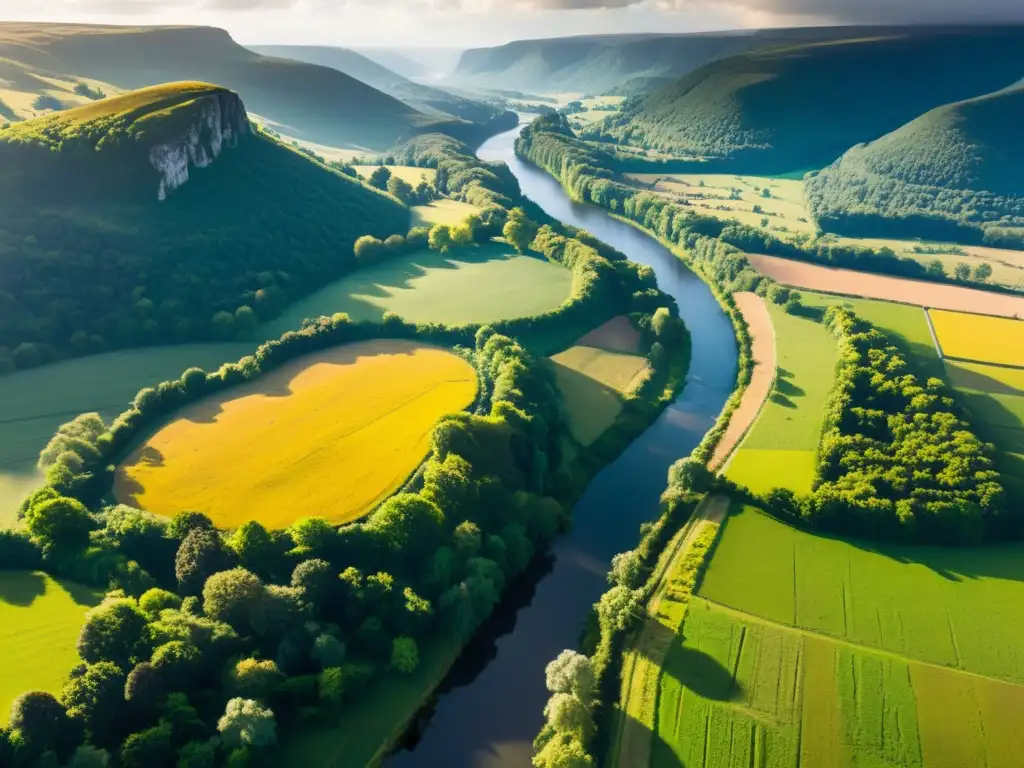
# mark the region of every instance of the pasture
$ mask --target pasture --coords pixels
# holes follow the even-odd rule
[[[360,518],[404,483],[429,450],[429,434],[440,417],[465,409],[475,398],[477,382],[474,368],[448,351],[403,341],[383,340],[351,344],[299,358],[252,382],[202,400],[178,412],[170,422],[134,449],[117,470],[113,492],[117,500],[168,517],[182,510],[202,511],[220,527],[232,529],[249,520],[258,520],[269,528],[283,528],[303,516],[321,516],[336,524]]]
[[[438,224],[453,226],[461,224],[470,216],[480,212],[479,208],[470,204],[450,199],[438,199],[427,205],[411,206],[412,217],[411,226],[416,227],[431,227]]]
[[[653,188],[652,191],[677,201],[684,200],[696,213],[724,220],[737,220],[749,226],[767,229],[782,239],[790,239],[799,234],[813,235],[817,228],[805,202],[803,181],[795,180],[725,174],[627,174],[627,178]]]
[[[1024,320],[991,317],[934,310],[929,313],[944,356],[961,360],[1024,367]]]
[[[748,254],[751,263],[760,272],[787,286],[842,295],[882,300],[946,310],[1007,317],[1024,316],[1024,297],[990,292],[962,286],[933,283],[830,267],[765,255]]]
[[[391,174],[405,181],[415,188],[422,181],[426,181],[430,186],[435,186],[437,171],[434,169],[411,166],[397,166],[392,165],[386,166]],[[355,169],[362,179],[366,180],[380,166],[372,165],[355,165]]]
[[[768,309],[774,328],[777,372],[774,386],[756,422],[727,466],[725,473],[728,478],[757,492],[765,492],[776,486],[787,487],[800,495],[809,492],[813,478],[817,446],[822,426],[824,402],[832,385],[832,374],[837,354],[835,341],[823,325],[811,319],[787,314],[783,309],[771,304]]]
[[[0,648],[4,661],[0,677],[0,725],[6,724],[14,698],[27,691],[39,690],[57,694],[70,670],[81,661],[75,648],[86,611],[101,601],[102,593],[70,582],[58,581],[43,573],[24,571],[1,571],[0,576]]]
[[[60,425],[85,412],[98,412],[108,421],[126,409],[138,390],[178,376],[189,367],[195,366],[214,371],[224,362],[234,361],[254,351],[253,343],[193,344],[122,351],[64,361],[38,368],[21,371],[0,377],[0,527],[15,524],[18,507],[23,497],[41,484],[42,477],[36,470],[37,457]]]
[[[1016,640],[1024,635],[1024,545],[1017,544],[982,548],[954,548],[882,546],[861,547],[857,543],[800,531],[749,507],[729,518],[699,592],[703,598],[768,621],[826,635],[840,641],[917,660],[1019,684],[1024,682],[1024,646]]]
[[[537,257],[519,255],[505,243],[493,242],[486,245],[464,247],[445,254],[429,251],[400,256],[356,271],[288,307],[279,318],[261,327],[264,338],[277,338],[284,332],[298,327],[304,318],[346,312],[355,320],[379,320],[386,311],[396,312],[408,321],[420,323],[436,322],[454,325],[486,323],[538,314],[557,308],[569,298],[572,288],[572,273],[559,265]]]

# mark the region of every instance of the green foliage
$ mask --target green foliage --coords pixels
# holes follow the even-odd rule
[[[247,699],[267,701],[283,684],[285,677],[274,661],[249,658],[238,662],[232,671],[231,676],[230,688],[234,695]]]
[[[385,166],[378,166],[371,174],[368,179],[371,186],[381,190],[385,190],[392,175],[391,171]]]
[[[163,725],[131,734],[125,741],[120,750],[120,765],[124,768],[172,768],[174,764],[174,751],[171,741],[171,732],[169,727]]]
[[[80,673],[76,672],[65,684],[60,693],[60,700],[71,720],[83,727],[94,744],[102,746],[116,746],[124,717],[125,674],[119,666],[106,660],[94,664],[90,664]]]
[[[418,647],[414,639],[410,637],[398,637],[393,640],[390,662],[390,668],[402,674],[411,675],[419,665],[419,656]]]
[[[149,638],[148,617],[141,610],[135,600],[127,598],[113,598],[106,600],[88,614],[82,628],[77,645],[79,654],[86,662],[94,664],[104,661],[112,662],[122,669],[129,669],[149,654]]]
[[[177,595],[164,589],[154,588],[147,591],[139,597],[138,603],[141,610],[151,618],[157,618],[163,609],[176,609],[181,607],[182,599]]]
[[[58,497],[50,499],[28,509],[25,516],[25,523],[33,538],[41,546],[46,554],[65,556],[81,551],[88,545],[90,531],[96,526],[83,503],[75,499]]]
[[[268,747],[276,744],[276,726],[273,713],[270,709],[260,706],[256,701],[233,697],[227,704],[224,715],[218,720],[217,728],[225,745],[229,748],[241,746]]]
[[[509,213],[507,221],[503,228],[503,235],[520,253],[524,252],[529,248],[537,234],[539,227],[529,219],[521,208],[513,208]]]

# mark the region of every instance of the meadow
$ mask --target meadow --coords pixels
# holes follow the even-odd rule
[[[386,166],[391,174],[405,181],[415,188],[421,181],[425,181],[433,187],[436,183],[437,169],[423,168],[412,166],[399,166],[392,165]],[[372,165],[355,165],[355,169],[362,179],[367,179],[380,166]]]
[[[698,213],[724,220],[734,219],[752,227],[764,227],[786,241],[799,234],[813,234],[817,231],[814,220],[806,206],[804,195],[804,183],[799,180],[725,174],[689,174],[627,174],[628,178],[646,185],[653,185],[653,191],[675,200],[683,200]],[[764,197],[765,188],[770,196]]]
[[[998,318],[930,309],[929,313],[944,356],[961,360],[1024,367],[1024,321],[1010,318]]]
[[[438,224],[453,226],[461,224],[470,216],[480,212],[479,208],[464,202],[443,198],[432,201],[429,205],[417,205],[411,207],[412,214],[411,227],[431,227]]]
[[[224,362],[236,360],[254,351],[253,343],[193,344],[122,351],[64,361],[0,377],[0,528],[14,524],[21,499],[42,483],[42,477],[36,470],[37,457],[60,425],[85,412],[98,412],[108,421],[123,411],[140,389],[178,376],[192,365],[214,371]],[[65,384],[74,381],[73,388]]]
[[[15,698],[28,690],[39,690],[57,694],[70,670],[81,661],[75,648],[86,611],[99,603],[103,593],[69,582],[59,581],[43,573],[24,571],[1,571],[0,576],[0,650],[5,661],[0,676],[0,725],[5,725]]]
[[[284,332],[298,327],[304,318],[346,312],[355,320],[379,320],[386,311],[395,312],[410,322],[458,325],[489,322],[535,315],[558,307],[569,298],[572,288],[572,276],[569,270],[541,258],[519,255],[507,244],[493,242],[485,245],[466,247],[445,254],[429,251],[400,256],[356,271],[287,308],[279,318],[261,327],[265,339],[277,338]]]
[[[184,509],[204,512],[221,528],[233,528],[249,520],[258,520],[269,528],[283,528],[303,516],[321,516],[333,523],[349,522],[364,515],[406,481],[428,452],[430,431],[440,417],[465,409],[476,397],[476,373],[468,363],[444,350],[403,341],[383,340],[347,345],[294,360],[260,379],[198,402],[175,415],[174,419],[133,450],[117,470],[113,492],[119,501],[168,517]],[[340,483],[326,481],[337,476],[342,467],[348,481]]]
[[[765,492],[776,486],[789,488],[799,494],[809,493],[813,478],[817,446],[822,426],[824,403],[832,384],[832,374],[837,354],[835,341],[824,326],[812,319],[788,314],[779,306],[769,305],[769,313],[774,326],[777,370],[775,384],[756,422],[725,469],[728,478],[757,492]]]
[[[756,270],[782,284],[802,289],[896,302],[946,310],[1007,317],[1024,316],[1024,297],[990,292],[962,286],[933,283],[830,267],[765,255],[747,254]]]

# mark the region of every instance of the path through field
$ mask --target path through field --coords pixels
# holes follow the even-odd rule
[[[686,616],[668,616],[661,613],[662,604],[669,590],[672,574],[690,550],[693,544],[709,525],[720,525],[729,509],[730,499],[722,494],[705,498],[695,513],[692,521],[679,532],[658,564],[659,585],[648,606],[647,618],[638,638],[624,660],[622,675],[622,709],[625,714],[620,718],[620,730],[612,763],[622,768],[650,765],[651,747],[656,726],[657,694],[661,669],[679,627],[680,620]]]
[[[836,294],[882,300],[931,308],[987,315],[1024,318],[1024,297],[957,286],[906,279],[851,270],[828,267],[766,255],[748,254],[750,261],[758,271],[785,285]]]
[[[722,468],[746,435],[756,420],[773,387],[776,374],[776,347],[773,323],[763,299],[750,291],[733,294],[736,304],[747,324],[751,337],[751,349],[753,368],[751,380],[743,395],[739,406],[730,419],[727,430],[719,442],[709,465],[714,470]]]

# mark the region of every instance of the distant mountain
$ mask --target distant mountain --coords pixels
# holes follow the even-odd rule
[[[830,163],[854,144],[874,140],[934,107],[998,90],[1021,78],[1024,73],[1024,26],[994,28],[917,28],[879,35],[755,50],[715,61],[630,104],[604,129],[609,137],[677,156],[711,161],[709,166],[737,172],[769,173],[818,168]]]
[[[363,234],[387,235],[407,232],[410,213],[393,198],[316,162],[252,128],[241,98],[227,89],[201,83],[175,83],[135,91],[86,106],[0,128],[0,360],[0,370],[34,365],[65,354],[95,352],[114,347],[233,337],[256,321],[274,316],[283,306],[353,267],[352,243]]]
[[[370,47],[372,48],[358,48],[352,49],[381,66],[407,79],[422,77],[429,74],[429,68],[422,63],[417,61],[402,53],[391,49]]]
[[[644,34],[588,36],[518,41],[499,47],[467,50],[448,80],[456,84],[539,93],[576,92],[601,95],[637,78],[678,77],[720,57],[769,45],[828,39],[849,34],[849,30],[831,27],[664,35]]]
[[[478,123],[486,123],[501,115],[504,110],[439,89],[415,83],[353,50],[335,47],[313,46],[250,46],[251,50],[264,55],[290,59],[333,68],[396,98],[423,113],[446,118],[453,117]]]
[[[999,244],[1007,235],[1004,228],[1024,228],[1024,145],[1021,139],[1021,126],[1024,122],[1024,84],[972,99],[941,106],[873,142],[855,147],[808,181],[806,193],[820,225],[828,231],[858,235],[900,235],[977,240],[987,234],[988,241]],[[1016,232],[1017,247],[1024,245],[1024,229]]]
[[[425,81],[452,72],[465,48],[459,48],[428,46],[405,46],[394,48],[375,46],[377,47],[356,47],[352,49],[408,79]]]
[[[453,129],[457,132],[466,128],[453,121],[425,115],[403,102],[335,69],[260,55],[237,45],[224,30],[200,27],[108,27],[52,24],[0,23],[0,59],[13,60],[39,74],[59,74],[96,80],[131,89],[177,80],[212,81],[239,92],[251,110],[289,135],[331,145],[386,149],[399,140],[424,131]]]

